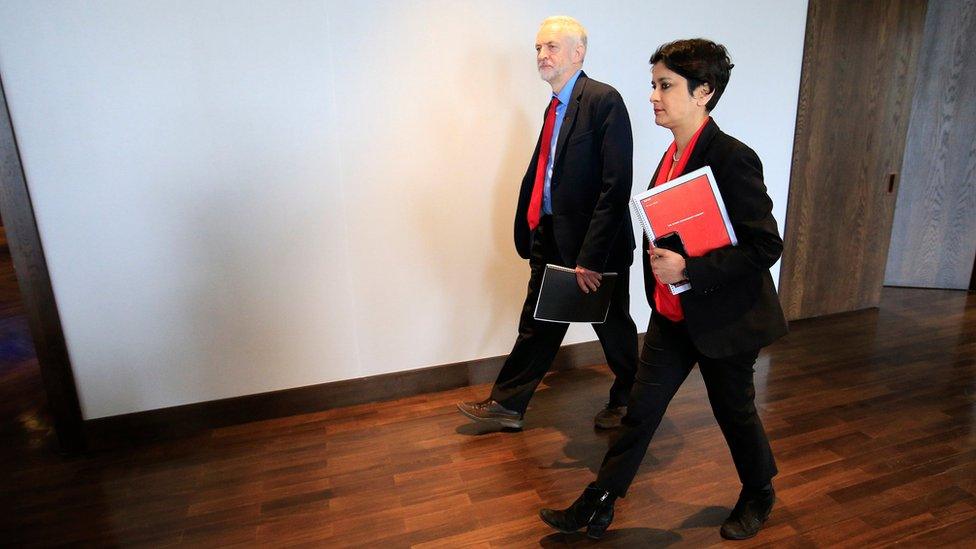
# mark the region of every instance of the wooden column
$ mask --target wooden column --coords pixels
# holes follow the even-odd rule
[[[878,306],[882,288],[892,220],[927,5],[921,0],[810,0],[809,5],[785,233],[785,245],[779,290],[787,316],[791,320]]]

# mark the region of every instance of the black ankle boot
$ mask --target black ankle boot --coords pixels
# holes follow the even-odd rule
[[[771,485],[762,489],[756,490],[743,489],[734,508],[721,527],[720,533],[723,538],[731,540],[739,540],[751,538],[756,535],[768,518],[775,501],[775,493]]]
[[[540,514],[541,519],[553,528],[564,534],[574,533],[585,527],[587,536],[593,539],[600,539],[613,520],[613,508],[616,497],[609,492],[599,488],[592,482],[569,508],[563,510],[541,509]]]

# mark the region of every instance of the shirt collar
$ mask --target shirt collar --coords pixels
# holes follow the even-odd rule
[[[572,95],[573,90],[582,70],[578,69],[558,94],[553,93],[553,96],[558,98],[561,105],[567,105]]]

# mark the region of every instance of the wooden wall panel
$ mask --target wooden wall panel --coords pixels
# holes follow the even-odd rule
[[[941,0],[929,4],[904,158],[885,279],[886,285],[958,289],[966,289],[970,283],[976,246],[976,92],[976,0]]]
[[[785,234],[786,244],[781,271],[780,293],[788,319],[804,318],[877,306],[880,299],[897,186],[915,81],[916,64],[924,29],[926,3],[919,0],[876,0],[853,2],[838,0],[811,0],[809,6]]]

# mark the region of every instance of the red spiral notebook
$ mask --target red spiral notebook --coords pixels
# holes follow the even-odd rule
[[[638,194],[631,199],[631,205],[648,238],[653,242],[658,236],[677,231],[689,257],[699,257],[712,250],[731,245],[737,245],[736,237],[710,167],[706,166]],[[673,295],[690,289],[689,282],[670,286]]]

